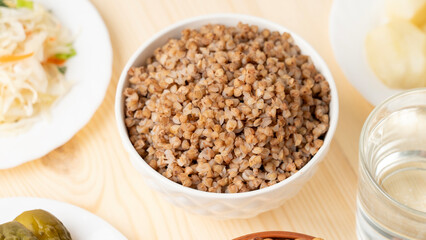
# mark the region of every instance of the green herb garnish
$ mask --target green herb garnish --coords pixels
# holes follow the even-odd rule
[[[17,0],[16,5],[17,8],[26,8],[33,9],[33,1],[29,0]]]
[[[0,0],[0,7],[8,7],[8,4],[7,6],[5,2],[4,4],[4,0]]]
[[[55,58],[58,59],[62,60],[66,60],[76,55],[76,50],[73,48],[71,48],[69,53],[59,53],[55,55]]]
[[[65,74],[67,70],[67,67],[65,66],[61,66],[63,67],[58,66],[58,69],[60,73]]]

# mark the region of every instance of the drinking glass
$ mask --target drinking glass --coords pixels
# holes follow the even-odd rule
[[[381,240],[389,239],[396,240],[415,239],[426,240],[426,87],[401,93],[390,98],[375,108],[368,118],[363,127],[360,139],[359,156],[360,160],[357,205],[357,231],[358,239],[365,240]]]

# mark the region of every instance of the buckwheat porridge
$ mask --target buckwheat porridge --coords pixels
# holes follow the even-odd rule
[[[153,168],[167,178],[188,187],[204,191],[222,193],[234,193],[250,191],[267,187],[289,178],[309,162],[323,144],[323,140],[329,126],[329,106],[331,98],[329,84],[317,70],[308,56],[302,54],[298,46],[294,42],[290,34],[274,32],[245,24],[240,23],[233,28],[222,25],[206,25],[197,30],[189,29],[183,30],[180,39],[171,39],[163,46],[155,50],[154,55],[146,60],[146,64],[129,69],[129,86],[124,90],[125,100],[125,120],[130,139],[140,156]]]

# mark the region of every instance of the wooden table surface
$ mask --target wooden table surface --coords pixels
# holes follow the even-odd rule
[[[118,1],[106,0],[92,0],[108,27],[114,51],[114,59],[112,79],[104,101],[88,125],[75,135],[69,142],[42,158],[9,170],[0,170],[0,197],[29,196],[48,198],[67,202],[81,207],[101,217],[113,225],[129,239],[212,239],[223,240],[258,231],[276,230],[297,231],[331,240],[356,239],[355,230],[355,217],[358,159],[358,139],[364,121],[373,107],[353,88],[344,76],[335,59],[330,45],[328,23],[332,0],[268,0],[264,1],[196,0],[122,0]],[[146,186],[141,176],[132,166],[128,156],[121,144],[114,117],[114,96],[119,76],[127,60],[140,45],[158,31],[178,21],[194,16],[223,12],[230,12],[246,14],[262,17],[280,24],[292,30],[308,41],[326,61],[335,79],[339,93],[340,109],[339,124],[329,152],[316,174],[303,188],[300,193],[279,208],[250,219],[221,221],[199,216],[195,216],[171,205]]]

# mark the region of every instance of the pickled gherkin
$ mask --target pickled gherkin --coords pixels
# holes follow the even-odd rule
[[[0,240],[38,240],[34,234],[23,225],[21,223],[17,222],[10,222],[0,225]]]
[[[19,222],[32,232],[39,240],[70,240],[72,239],[70,234],[60,220],[59,220],[53,215],[46,211],[38,209],[40,210],[34,210],[23,212],[20,216],[16,217],[14,221]]]

